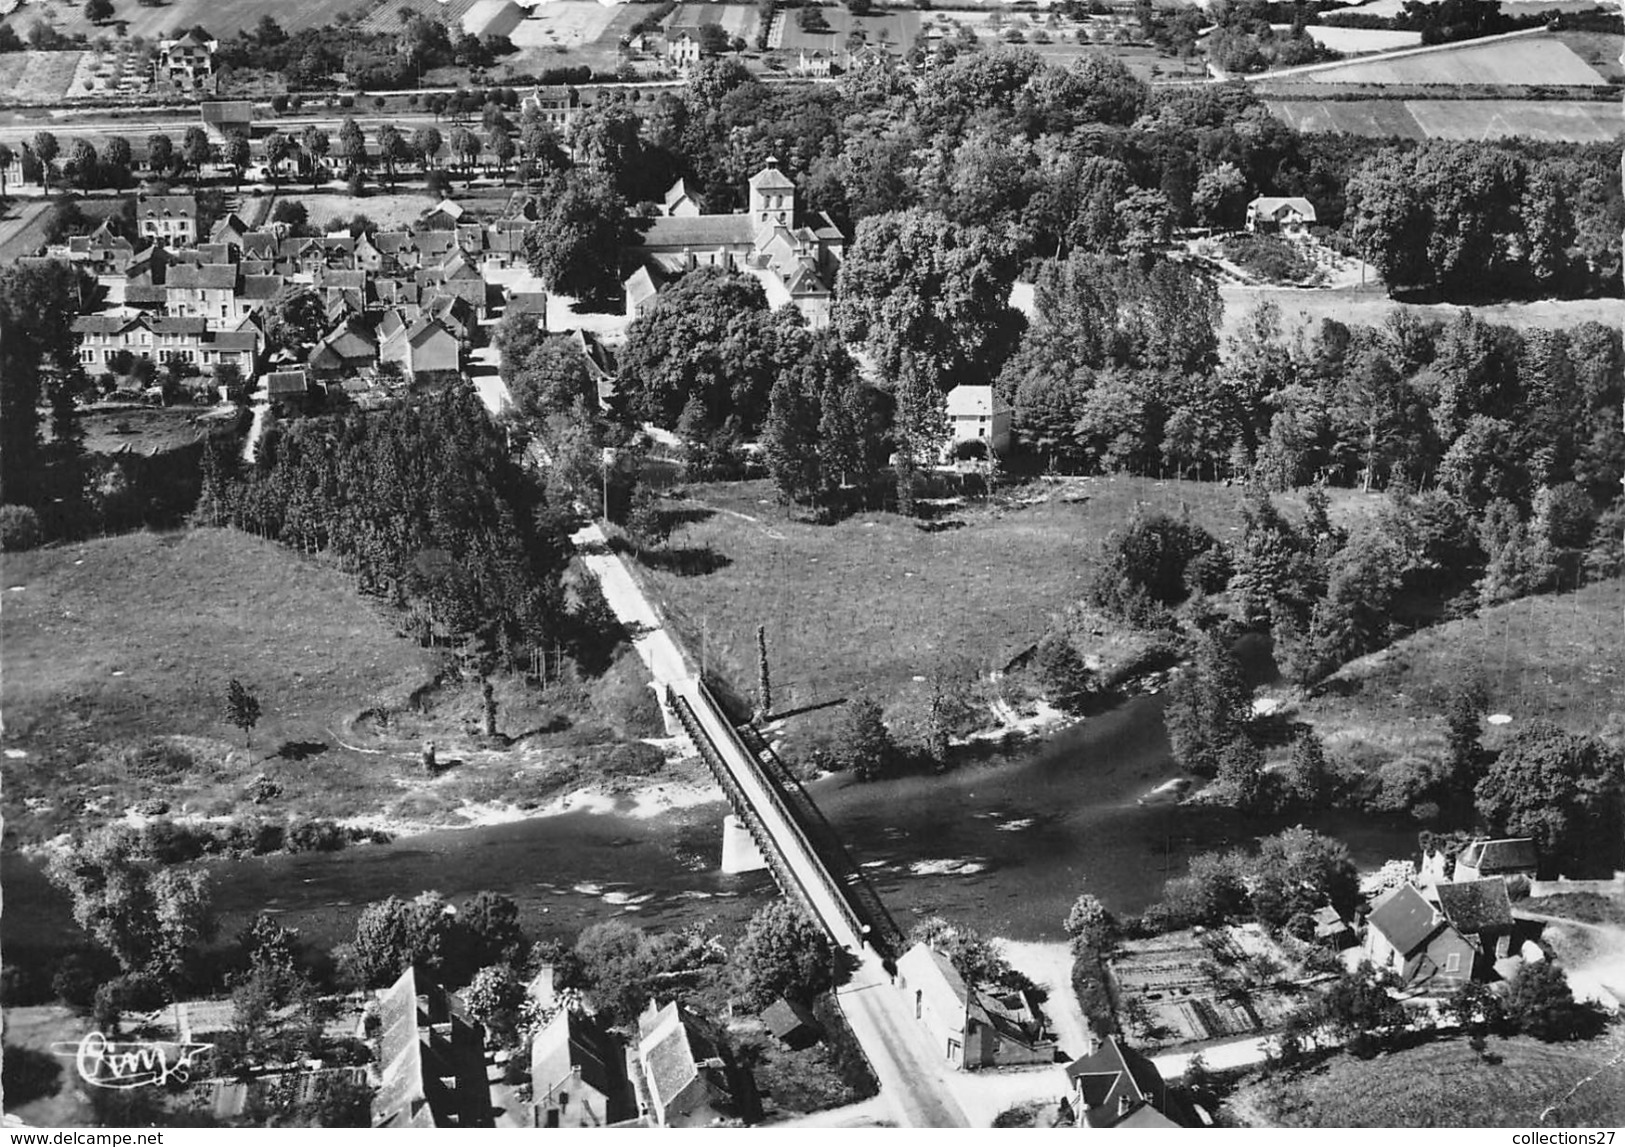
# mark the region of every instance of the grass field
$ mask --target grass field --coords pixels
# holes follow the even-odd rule
[[[86,450],[100,453],[117,453],[125,451],[145,455],[160,453],[199,442],[212,431],[230,426],[236,415],[230,409],[175,407],[165,408],[120,407],[111,409],[89,409],[80,418]]]
[[[0,89],[8,99],[26,102],[55,102],[65,97],[77,74],[80,60],[86,54],[80,51],[25,52],[0,54]]]
[[[14,200],[0,212],[0,261],[8,262],[22,256],[33,254],[46,243],[47,215],[51,206],[47,200]]]
[[[1347,665],[1331,678],[1326,694],[1304,704],[1301,714],[1333,745],[1364,745],[1381,758],[1444,750],[1443,713],[1451,693],[1467,685],[1482,683],[1489,697],[1490,712],[1510,715],[1511,724],[1487,728],[1486,743],[1491,745],[1535,719],[1547,719],[1582,733],[1625,732],[1625,586],[1617,580],[1590,585],[1577,592],[1529,598],[1489,609],[1476,616],[1426,629],[1380,652]]]
[[[385,230],[403,228],[415,222],[434,206],[434,201],[421,192],[396,194],[378,193],[356,198],[346,194],[301,194],[297,190],[283,193],[277,198],[297,200],[305,205],[309,224],[320,229],[333,220],[348,220],[358,213],[365,215]]]
[[[1085,594],[1105,539],[1141,506],[1179,514],[1185,507],[1215,535],[1230,539],[1239,525],[1240,492],[1217,484],[1098,477],[1020,491],[1032,503],[989,508],[973,502],[925,525],[882,513],[863,514],[830,527],[789,520],[766,482],[696,487],[664,508],[694,519],[676,529],[667,554],[650,559],[645,579],[695,653],[744,691],[756,683],[755,629],[766,625],[777,711],[871,692],[895,713],[915,715],[927,700],[926,678],[939,669],[987,674],[1040,638],[1054,619]],[[686,559],[688,572],[674,570],[678,556]]]
[[[1580,58],[1606,79],[1616,83],[1625,80],[1625,64],[1621,60],[1620,37],[1608,33],[1567,30],[1556,33],[1557,38],[1572,50]],[[1517,11],[1517,5],[1505,4],[1503,9]]]
[[[1497,1062],[1483,1062],[1463,1039],[1440,1041],[1363,1061],[1343,1055],[1302,1076],[1267,1080],[1244,1087],[1227,1101],[1225,1111],[1243,1126],[1328,1127],[1611,1127],[1625,1123],[1625,1034],[1617,1029],[1588,1043],[1544,1044],[1527,1037],[1489,1040],[1487,1050]]]
[[[1618,136],[1623,129],[1617,103],[1599,101],[1455,100],[1401,100],[1379,99],[1338,101],[1266,100],[1271,113],[1301,132],[1337,132],[1367,137],[1413,139],[1437,138],[1474,140],[1512,136],[1571,142],[1605,142]]]
[[[265,0],[171,0],[157,7],[143,7],[131,0],[122,0],[116,6],[116,21],[126,23],[128,36],[141,36],[151,40],[169,37],[176,30],[202,24],[215,37],[229,36],[256,25],[264,14],[271,13],[286,31],[325,25],[342,12],[363,8],[377,0]],[[116,25],[95,25],[85,18],[82,5],[64,0],[23,0],[19,7],[1,20],[25,34],[36,20],[44,17],[63,34],[84,33],[92,39],[115,32]],[[391,12],[400,5],[398,0],[386,4]]]
[[[614,21],[618,9],[601,5],[592,0],[556,0],[550,3],[536,7],[531,16],[520,24],[510,35],[510,40],[520,49],[560,45],[576,47],[596,42]]]
[[[1304,324],[1317,325],[1322,318],[1331,318],[1349,325],[1378,325],[1396,308],[1448,322],[1462,308],[1448,304],[1419,304],[1394,302],[1380,285],[1346,289],[1321,289],[1220,284],[1219,292],[1224,303],[1223,334],[1227,337],[1236,333],[1247,312],[1260,301],[1271,300],[1280,307],[1283,324],[1289,328]],[[1473,313],[1486,321],[1520,328],[1569,328],[1588,321],[1613,326],[1619,324],[1622,304],[1616,299],[1578,299],[1495,304],[1471,307]]]
[[[468,738],[478,719],[478,688],[451,680],[434,689],[440,658],[397,635],[390,616],[355,592],[350,578],[331,566],[235,531],[202,529],[165,534],[134,534],[6,556],[0,635],[5,645],[5,824],[7,844],[42,839],[75,825],[118,816],[138,801],[163,798],[175,815],[224,816],[249,809],[260,815],[370,816],[455,825],[468,805],[535,805],[571,784],[613,775],[624,759],[610,755],[629,739],[661,732],[642,668],[629,653],[588,691],[566,684],[541,694],[509,678],[497,681],[500,728],[518,739],[508,751],[479,749]],[[224,720],[221,697],[232,676],[255,688],[264,710],[251,745]],[[458,765],[430,779],[417,764],[424,739],[436,741],[442,761]],[[268,804],[250,805],[243,789],[261,773],[283,790]],[[163,768],[136,767],[126,750],[154,745],[172,750]]]
[[[1604,85],[1606,81],[1559,39],[1542,36],[1531,36],[1480,44],[1469,42],[1436,51],[1389,59],[1357,61],[1342,65],[1320,68],[1303,74],[1318,83],[1411,84],[1499,84]]]

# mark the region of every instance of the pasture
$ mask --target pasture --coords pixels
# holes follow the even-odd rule
[[[84,33],[91,38],[116,32],[121,23],[127,36],[141,36],[153,41],[171,36],[175,31],[201,24],[215,37],[229,36],[255,26],[266,13],[272,15],[286,31],[326,25],[342,12],[363,9],[375,0],[255,0],[172,0],[158,7],[143,7],[130,0],[116,4],[116,21],[106,25],[94,25],[83,15],[83,5],[57,0],[24,0],[17,9],[0,21],[10,24],[23,34],[38,19],[43,17],[64,34]],[[400,26],[395,11],[401,4],[388,2],[390,27]],[[428,6],[443,13],[444,7],[430,1]]]
[[[1345,1054],[1301,1073],[1274,1073],[1237,1091],[1226,1101],[1222,1114],[1247,1127],[1507,1128],[1548,1127],[1613,1127],[1625,1122],[1625,1036],[1617,1029],[1590,1042],[1546,1044],[1529,1037],[1489,1038],[1484,1059],[1463,1039],[1438,1040],[1364,1061]]]
[[[1315,68],[1300,74],[1316,83],[1356,83],[1378,85],[1428,84],[1445,85],[1483,84],[1494,85],[1540,84],[1574,86],[1605,86],[1606,80],[1563,42],[1545,34],[1498,39],[1488,43],[1468,42],[1393,58],[1365,60]]]
[[[1434,138],[1474,140],[1520,136],[1544,140],[1576,142],[1608,142],[1624,131],[1617,102],[1562,100],[1293,100],[1273,99],[1264,101],[1272,114],[1302,133],[1330,132],[1377,138],[1419,139]]]

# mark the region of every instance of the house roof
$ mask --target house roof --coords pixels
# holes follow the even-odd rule
[[[504,311],[509,314],[545,314],[548,295],[544,292],[516,292],[508,295]]]
[[[1095,1050],[1067,1065],[1066,1074],[1073,1082],[1086,1109],[1086,1120],[1092,1126],[1163,1126],[1143,1115],[1137,1123],[1129,1123],[1137,1108],[1146,1106],[1165,1111],[1168,1103],[1167,1087],[1153,1063],[1139,1052],[1122,1044],[1116,1036],[1107,1036]]]
[[[1443,916],[1460,932],[1469,935],[1485,932],[1511,931],[1513,920],[1509,896],[1504,878],[1498,877],[1454,883],[1440,883],[1435,886]]]
[[[171,217],[176,216],[195,217],[197,213],[197,204],[194,196],[185,194],[173,195],[145,195],[138,197],[138,214],[143,217],[161,215]]]
[[[200,265],[178,264],[170,268],[166,281],[165,287],[183,289],[235,290],[237,282],[237,266],[230,264],[209,263]]]
[[[201,116],[204,122],[210,124],[247,124],[253,121],[253,105],[251,101],[242,101],[206,101],[201,104]]]
[[[241,297],[251,301],[270,300],[281,287],[283,283],[283,276],[273,274],[265,275],[250,275],[244,274],[239,292]]]
[[[1289,211],[1294,211],[1306,221],[1313,222],[1317,219],[1315,208],[1308,199],[1301,197],[1257,197],[1249,204],[1249,208],[1257,214],[1266,218],[1274,219]]]
[[[126,286],[124,300],[126,305],[131,306],[155,307],[164,305],[167,299],[166,288],[160,284],[131,284]]]
[[[1436,912],[1414,885],[1405,882],[1382,896],[1373,904],[1368,923],[1383,935],[1393,947],[1403,955],[1408,956],[1423,946],[1438,929],[1442,921]]]
[[[817,1028],[817,1021],[805,1007],[793,1001],[780,997],[772,1002],[761,1014],[761,1018],[771,1033],[776,1037],[782,1039],[802,1029]]]
[[[626,1061],[621,1042],[600,1023],[566,1007],[560,1010],[549,1024],[538,1033],[532,1047],[532,1084],[539,1103],[547,1090],[569,1080],[578,1069],[581,1082],[605,1097],[605,1121],[613,1124],[636,1116],[636,1100],[626,1073]]]
[[[674,216],[659,216],[650,220],[641,238],[641,245],[645,247],[673,247],[703,250],[721,247],[748,247],[753,243],[755,230],[750,216],[743,214]]]
[[[422,316],[406,331],[406,340],[415,347],[438,334],[443,337],[455,339],[454,335],[434,317],[426,316]]]
[[[911,990],[922,992],[942,1020],[951,1021],[958,1015],[958,1025],[963,1026],[965,1013],[970,1001],[970,992],[963,978],[946,956],[929,945],[918,942],[898,959],[898,973]]]
[[[267,392],[272,397],[283,395],[302,393],[308,388],[307,376],[303,370],[273,372],[267,375]]]
[[[253,330],[215,331],[209,341],[211,346],[218,351],[254,351],[258,345],[258,336]]]
[[[1493,840],[1476,840],[1469,844],[1457,858],[1457,866],[1466,865],[1477,869],[1482,873],[1487,871],[1502,872],[1520,869],[1532,869],[1538,867],[1538,851],[1533,840],[1529,838],[1506,838]]]
[[[207,329],[207,322],[203,317],[181,316],[153,317],[147,322],[154,333],[184,335],[202,335]]]

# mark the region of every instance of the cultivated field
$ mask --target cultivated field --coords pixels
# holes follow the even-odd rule
[[[348,220],[358,213],[365,215],[385,230],[402,229],[415,222],[434,206],[434,201],[424,194],[374,194],[363,197],[323,194],[319,195],[299,194],[296,190],[282,194],[279,198],[297,200],[305,205],[309,224],[320,229],[335,220]]]
[[[1463,1038],[1436,1042],[1362,1061],[1346,1054],[1301,1075],[1277,1075],[1239,1090],[1225,1103],[1225,1111],[1243,1126],[1336,1127],[1612,1127],[1625,1123],[1625,1035],[1617,1028],[1593,1041],[1550,1045],[1528,1037],[1490,1038],[1486,1052],[1495,1059],[1481,1059]]]
[[[831,30],[827,32],[809,32],[802,29],[795,10],[785,9],[775,16],[774,29],[768,40],[769,48],[790,51],[821,49],[826,52],[844,52],[848,36],[855,31],[863,32],[868,43],[892,45],[906,52],[913,44],[921,29],[921,15],[915,11],[897,11],[882,15],[855,17],[844,7],[819,8]]]
[[[753,5],[702,3],[685,3],[679,5],[666,22],[667,35],[672,36],[684,29],[696,29],[703,24],[719,24],[730,37],[737,36],[753,43],[760,24],[760,10]]]
[[[1480,44],[1470,42],[1392,59],[1358,61],[1304,72],[1303,76],[1317,83],[1410,84],[1538,84],[1580,86],[1605,85],[1605,79],[1561,41],[1541,34]]]
[[[1421,33],[1414,31],[1398,31],[1379,29],[1347,28],[1324,25],[1311,25],[1305,30],[1314,41],[1335,51],[1350,55],[1391,50],[1419,46],[1421,42]]]
[[[1350,325],[1379,325],[1395,308],[1422,314],[1446,322],[1462,308],[1447,304],[1418,304],[1394,302],[1379,285],[1343,290],[1221,284],[1219,291],[1225,304],[1223,333],[1227,336],[1235,334],[1248,310],[1263,300],[1273,301],[1280,307],[1283,323],[1288,327],[1302,324],[1317,325],[1322,318],[1331,318]],[[1485,320],[1524,329],[1543,327],[1569,328],[1588,321],[1618,326],[1623,305],[1616,299],[1578,299],[1494,304],[1472,307],[1473,313]]]
[[[577,47],[596,42],[610,26],[619,12],[618,8],[601,5],[592,0],[557,0],[534,8],[531,17],[522,22],[508,37],[520,49],[558,46]]]
[[[366,12],[357,25],[371,32],[390,32],[398,30],[401,25],[400,13],[404,9],[413,11],[428,19],[442,21],[453,35],[460,33],[462,17],[476,4],[475,0],[405,0],[365,0],[356,7],[365,7]]]
[[[1619,620],[1625,608],[1625,583],[1616,580],[1588,586],[1577,592],[1534,597],[1484,610],[1477,616],[1433,627],[1403,640],[1388,649],[1349,664],[1332,677],[1326,695],[1304,704],[1302,715],[1333,745],[1365,745],[1381,758],[1444,750],[1442,715],[1453,691],[1477,683],[1486,687],[1491,710],[1512,716],[1507,733],[1534,719],[1546,719],[1576,731],[1594,733],[1610,728],[1625,733],[1625,633]],[[1491,742],[1506,734],[1490,726],[1486,735]]]
[[[116,20],[127,25],[127,36],[141,36],[153,41],[170,36],[177,29],[202,24],[213,36],[227,36],[255,26],[264,14],[270,13],[287,31],[326,24],[343,11],[360,9],[373,0],[276,0],[273,5],[264,0],[172,0],[158,7],[143,7],[129,0],[116,4]],[[11,24],[23,34],[36,20],[43,17],[65,34],[83,33],[92,38],[116,31],[116,25],[94,25],[83,16],[83,5],[60,0],[24,0],[18,8],[0,21]],[[399,26],[393,11],[400,6],[399,0],[388,0],[394,28]]]
[[[0,54],[0,90],[8,100],[39,103],[59,101],[65,97],[77,74],[81,57],[86,53],[78,51],[40,52],[27,51],[16,53]]]
[[[1295,100],[1266,100],[1270,112],[1302,133],[1335,132],[1377,138],[1421,139],[1430,138],[1475,140],[1521,136],[1545,140],[1579,142],[1608,142],[1625,130],[1617,103],[1596,101],[1453,100],[1403,100],[1372,99],[1341,101]]]

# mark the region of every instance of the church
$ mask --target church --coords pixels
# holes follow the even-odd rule
[[[832,289],[847,239],[824,212],[799,214],[796,187],[771,156],[748,183],[748,210],[742,213],[704,214],[681,180],[666,195],[663,213],[647,221],[644,233],[630,253],[638,268],[624,282],[627,318],[634,318],[649,307],[664,285],[689,270],[710,265],[753,276],[762,284],[770,306],[795,305],[814,329],[828,326]]]

